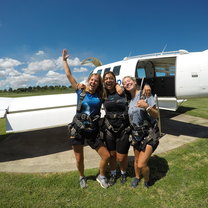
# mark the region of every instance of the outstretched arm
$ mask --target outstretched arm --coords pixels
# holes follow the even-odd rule
[[[63,64],[65,73],[69,81],[74,89],[77,89],[77,82],[73,76],[72,74],[69,66],[67,60],[69,56],[67,51],[65,48],[62,52]]]

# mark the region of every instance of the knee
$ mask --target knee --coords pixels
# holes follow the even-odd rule
[[[108,159],[109,161],[112,156],[110,155],[111,154],[107,152],[101,155],[102,160],[108,161]]]
[[[110,157],[115,158],[116,158],[116,152],[112,151],[110,153]]]
[[[128,157],[124,156],[120,156],[122,157],[117,157],[117,162],[121,163],[127,160],[125,159]]]
[[[123,163],[123,159],[121,158],[117,158],[117,162],[121,163],[122,161]]]
[[[148,166],[147,165],[146,163],[139,163],[138,161],[137,166],[139,169],[142,169]]]
[[[109,160],[111,157],[111,155],[110,154],[106,154],[105,156],[105,160]]]
[[[135,157],[134,162],[138,167],[138,158],[136,158]]]

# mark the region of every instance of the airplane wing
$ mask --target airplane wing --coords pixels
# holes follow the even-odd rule
[[[1,97],[0,100],[0,118],[4,118],[9,107],[10,102],[11,104],[12,98],[9,98]]]
[[[76,111],[77,96],[76,93],[71,93],[67,94],[47,95],[41,96],[37,96],[14,98],[0,98],[0,114],[1,118],[6,117],[6,133],[13,132],[18,132],[49,128],[54,127],[62,126],[66,125],[71,122]]]

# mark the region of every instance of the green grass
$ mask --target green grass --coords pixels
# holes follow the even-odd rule
[[[164,153],[157,156],[153,156],[150,161],[151,170],[156,180],[155,184],[147,190],[143,186],[143,179],[137,189],[131,189],[130,184],[131,179],[130,177],[125,185],[121,185],[118,181],[114,186],[107,189],[101,188],[99,184],[95,181],[95,177],[99,170],[95,169],[87,170],[85,175],[89,176],[88,185],[88,189],[80,190],[78,182],[78,174],[76,171],[67,173],[32,174],[0,173],[0,207],[13,207],[17,208],[32,207],[58,208],[63,207],[77,208],[112,207],[149,208],[153,207],[164,208],[207,208],[208,204],[208,182],[207,178],[208,164],[207,151],[208,147],[208,143],[207,139],[200,139],[197,141],[179,148],[170,152]]]
[[[0,135],[4,135],[6,130],[6,124],[5,119],[1,118],[0,119]]]
[[[193,99],[189,99],[180,106],[177,111],[183,113],[194,116],[196,116],[208,119],[208,98],[191,98]]]

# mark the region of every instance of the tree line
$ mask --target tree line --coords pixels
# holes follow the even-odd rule
[[[37,85],[39,86],[31,86],[23,88],[12,89],[11,87],[8,89],[0,90],[0,94],[2,92],[12,92],[16,93],[29,92],[36,92],[51,91],[56,90],[61,91],[73,88],[70,86],[66,87],[68,86],[61,85],[51,86],[53,85],[47,86],[49,85],[41,86]]]

